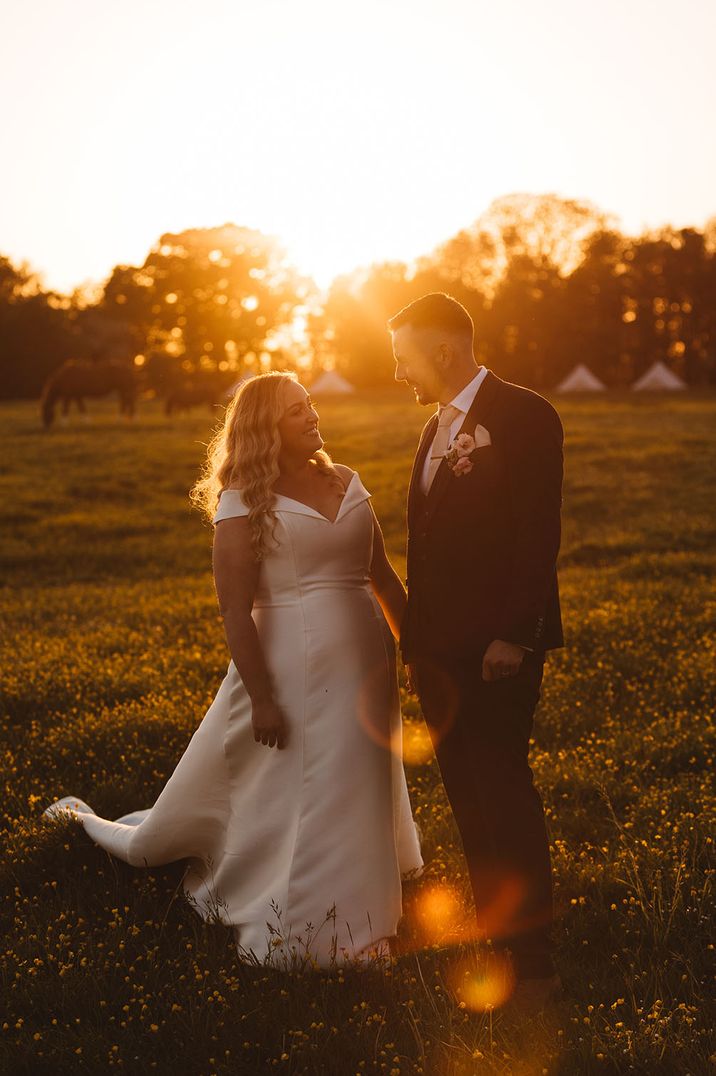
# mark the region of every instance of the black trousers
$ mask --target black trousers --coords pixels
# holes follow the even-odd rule
[[[487,683],[481,676],[482,654],[466,660],[421,655],[414,660],[415,685],[434,748],[442,778],[462,841],[477,912],[478,934],[491,939],[495,948],[509,949],[517,977],[548,977],[555,971],[552,955],[553,896],[549,846],[542,800],[534,784],[528,760],[529,743],[543,675],[544,654],[526,653],[517,675]]]

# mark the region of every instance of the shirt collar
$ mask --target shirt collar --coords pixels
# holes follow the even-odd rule
[[[450,404],[465,414],[469,410],[488,371],[486,366],[480,366],[476,375],[471,380],[450,402]],[[438,413],[443,409],[440,406]]]

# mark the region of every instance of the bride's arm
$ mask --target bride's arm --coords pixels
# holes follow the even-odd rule
[[[255,740],[270,746],[285,744],[287,730],[283,716],[274,699],[272,685],[254,620],[251,614],[259,576],[259,565],[254,556],[251,546],[248,516],[224,518],[215,525],[213,553],[213,566],[215,586],[229,651],[252,702],[252,718]]]
[[[379,602],[396,641],[400,636],[400,628],[407,602],[407,595],[402,582],[389,560],[386,553],[382,531],[371,504],[373,516],[373,552],[370,570],[370,577],[372,588]]]

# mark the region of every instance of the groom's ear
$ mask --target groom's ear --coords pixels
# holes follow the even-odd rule
[[[441,371],[447,369],[450,365],[454,356],[453,349],[449,343],[442,341],[437,347],[435,351],[433,360],[436,367]]]

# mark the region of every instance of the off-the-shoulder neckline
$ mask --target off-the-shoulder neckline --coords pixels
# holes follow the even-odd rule
[[[349,490],[350,490],[354,480],[358,477],[358,472],[354,470],[345,488],[345,493],[337,514],[333,521],[306,503],[279,493],[274,493],[274,499],[286,501],[298,506],[307,514],[312,515],[325,521],[330,525],[334,525],[339,521],[348,497]],[[225,493],[235,493],[241,495],[240,489],[230,489],[228,488],[222,491],[221,496]]]

